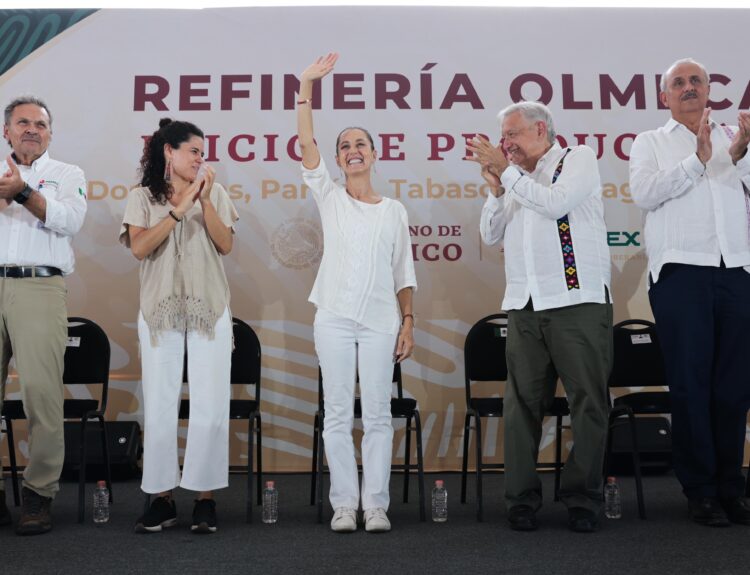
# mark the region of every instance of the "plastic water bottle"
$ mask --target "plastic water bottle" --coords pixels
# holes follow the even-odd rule
[[[615,477],[608,477],[607,480],[604,491],[604,498],[605,516],[610,519],[619,519],[622,515],[622,508],[619,487]]]
[[[263,492],[262,519],[263,523],[272,524],[276,523],[278,518],[278,493],[275,487],[275,481],[267,481]]]
[[[446,522],[448,517],[447,502],[447,490],[444,486],[443,480],[436,480],[432,492],[432,520],[435,522]]]
[[[109,502],[109,491],[105,481],[102,480],[98,482],[93,495],[93,520],[95,524],[100,525],[107,523],[109,520],[110,515]]]

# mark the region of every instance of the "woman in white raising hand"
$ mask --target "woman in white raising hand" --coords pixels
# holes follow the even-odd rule
[[[324,438],[331,479],[330,500],[335,512],[330,527],[336,532],[356,531],[360,495],[352,434],[354,393],[357,371],[359,375],[364,433],[362,444],[363,477],[361,498],[366,532],[390,531],[390,523],[386,514],[389,504],[389,484],[393,437],[390,404],[394,361],[403,361],[413,351],[412,293],[416,286],[406,210],[400,203],[377,194],[371,183],[371,172],[377,157],[372,137],[364,128],[345,128],[337,137],[335,160],[346,178],[343,186],[333,181],[314,141],[311,101],[313,83],[332,71],[339,55],[330,53],[309,66],[301,75],[297,118],[304,181],[311,189],[320,212],[324,236],[324,252],[316,280],[309,300],[317,306],[314,328],[315,344],[323,375],[325,405]]]

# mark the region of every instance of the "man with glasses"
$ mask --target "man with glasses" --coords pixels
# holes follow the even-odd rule
[[[542,487],[536,468],[544,415],[554,398],[558,376],[564,385],[570,407],[574,443],[561,477],[560,498],[568,509],[568,527],[577,532],[595,532],[602,505],[602,470],[608,424],[608,379],[611,367],[612,308],[609,297],[610,258],[607,244],[599,173],[594,152],[585,145],[564,149],[557,143],[551,113],[544,104],[524,102],[509,106],[498,114],[502,129],[501,145],[495,147],[479,136],[468,147],[472,154],[468,159],[479,163],[491,190],[481,212],[480,231],[485,244],[504,243],[506,287],[502,308],[508,311],[507,353],[508,376],[505,398],[505,497],[511,529],[529,531],[537,528],[536,512],[542,506]]]

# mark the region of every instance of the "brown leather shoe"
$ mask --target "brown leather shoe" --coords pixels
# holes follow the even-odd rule
[[[21,535],[36,535],[46,533],[52,529],[52,525],[50,509],[52,500],[51,498],[43,497],[32,490],[24,487],[22,491],[22,512],[21,517],[16,527],[16,534]]]
[[[0,490],[0,526],[8,525],[12,523],[12,518],[9,510],[6,504],[5,499],[5,490]]]

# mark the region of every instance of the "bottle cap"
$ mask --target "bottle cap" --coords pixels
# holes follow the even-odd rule
[[[105,480],[99,480],[97,483],[97,487],[103,488],[102,487],[106,488],[107,485]]]
[[[436,480],[435,482],[435,486],[439,488],[442,488],[444,485],[444,481],[442,480]]]
[[[616,478],[614,476],[610,476],[608,477],[607,478],[607,483],[611,484],[616,482]]]
[[[275,488],[275,481],[266,481],[266,488]]]

